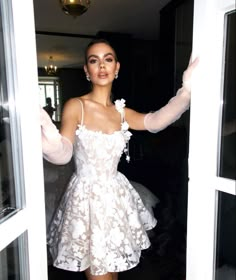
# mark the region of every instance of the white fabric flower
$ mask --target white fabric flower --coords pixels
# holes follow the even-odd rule
[[[121,130],[128,130],[129,128],[129,126],[127,122],[125,120],[121,125]]]
[[[72,220],[71,225],[71,227],[72,237],[76,239],[77,238],[82,234],[85,232],[85,226],[83,222],[83,221]]]
[[[129,141],[131,136],[132,136],[132,133],[130,131],[126,131],[122,134],[124,134],[125,141],[128,142]]]
[[[129,130],[128,132],[129,126],[129,124],[125,121],[124,114],[125,100],[123,99],[119,100],[116,100],[115,102],[115,106],[118,112],[120,112],[122,115],[123,121],[122,119],[121,127],[121,131],[123,135],[126,145],[126,147],[124,149],[125,155],[126,153],[126,158],[127,162],[130,162],[129,150],[128,145],[128,141],[129,141],[132,134]]]
[[[119,100],[116,100],[115,102],[115,106],[118,112],[122,113],[123,109],[125,106],[125,100],[123,99]]]
[[[124,238],[124,233],[117,227],[118,228],[114,228],[110,230],[110,235],[112,236],[112,240],[114,244],[118,247],[121,245]]]

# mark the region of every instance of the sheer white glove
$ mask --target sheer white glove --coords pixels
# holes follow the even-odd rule
[[[191,81],[192,73],[194,69],[198,63],[198,57],[192,62],[190,61],[188,68],[184,71],[183,76],[183,81],[182,86],[177,92],[176,96],[170,99],[170,100],[167,104],[157,111],[147,114],[144,119],[144,125],[146,129],[150,132],[155,133],[164,129],[172,123],[179,119],[184,112],[188,109],[190,104],[191,90]]]
[[[40,108],[40,117],[41,127],[42,143],[43,157],[48,161],[55,164],[62,165],[67,163],[71,160],[73,151],[73,146],[69,139],[61,135],[56,127],[53,123],[46,111],[44,109]]]

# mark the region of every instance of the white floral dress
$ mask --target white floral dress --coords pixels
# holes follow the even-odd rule
[[[124,119],[124,109],[125,103],[124,99],[115,101],[116,108],[121,114],[121,130],[110,134],[88,130],[83,124],[83,119],[76,132],[76,138],[74,146],[74,158],[76,166],[76,170],[71,179],[69,185],[57,210],[48,233],[48,243],[53,260],[54,266],[63,269],[73,271],[85,271],[88,267],[93,275],[101,275],[110,272],[115,272],[124,271],[130,269],[138,264],[142,249],[148,248],[150,244],[146,231],[152,229],[156,224],[156,220],[145,207],[139,195],[124,175],[117,171],[117,167],[121,156],[124,151],[128,153],[127,144],[131,134],[128,130],[128,125]]]

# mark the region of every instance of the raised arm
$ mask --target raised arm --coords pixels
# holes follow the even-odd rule
[[[60,165],[68,163],[71,159],[73,152],[73,144],[75,135],[75,131],[78,123],[78,112],[80,107],[72,100],[67,102],[64,108],[62,116],[62,120],[60,134],[58,130],[51,120],[46,111],[41,108],[40,109],[41,125],[42,143],[43,155],[46,160],[52,163]]]
[[[147,130],[153,133],[157,132],[164,129],[172,123],[179,119],[182,114],[188,109],[190,104],[191,90],[191,79],[192,73],[194,69],[198,63],[198,59],[196,59],[192,62],[190,62],[188,67],[185,71],[183,75],[183,83],[181,88],[177,92],[176,96],[170,99],[170,100],[167,104],[157,111],[151,113],[145,114],[141,114],[129,109],[126,109],[126,119],[132,129],[141,130]]]

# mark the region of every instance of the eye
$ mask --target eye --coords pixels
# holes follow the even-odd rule
[[[97,59],[93,58],[88,61],[90,64],[95,64],[97,61]]]
[[[106,58],[106,61],[109,62],[113,62],[114,58],[113,60],[113,57],[110,57]]]

